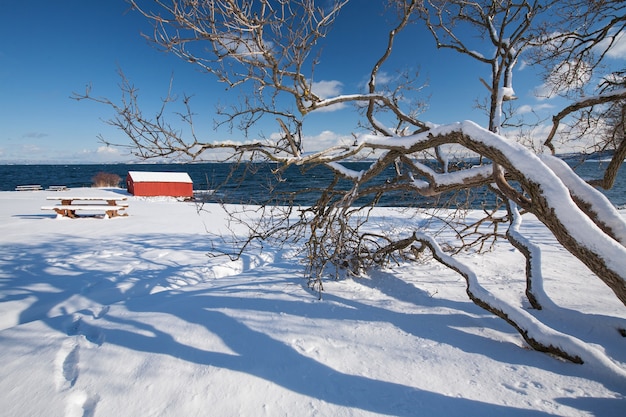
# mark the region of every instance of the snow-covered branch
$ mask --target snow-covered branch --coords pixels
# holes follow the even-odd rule
[[[550,353],[576,363],[587,363],[597,368],[605,370],[614,375],[619,380],[626,380],[626,371],[611,360],[601,351],[572,336],[557,331],[545,325],[523,309],[513,306],[492,294],[481,285],[474,271],[454,258],[445,253],[432,237],[421,234],[416,234],[415,239],[428,247],[436,260],[457,272],[465,278],[467,294],[472,301],[479,306],[503,319],[513,326],[530,346],[534,349]]]

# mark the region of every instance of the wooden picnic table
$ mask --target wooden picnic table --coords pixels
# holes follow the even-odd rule
[[[68,191],[68,190],[67,186],[63,185],[51,185],[46,189],[49,191]]]
[[[42,190],[42,186],[37,184],[33,184],[29,185],[17,185],[15,189],[17,191],[38,191]]]
[[[40,208],[43,210],[54,210],[58,216],[74,218],[79,217],[76,213],[78,211],[104,211],[106,217],[126,216],[126,213],[120,215],[119,211],[125,210],[129,204],[122,202],[128,199],[122,196],[117,197],[113,196],[49,196],[46,200],[51,200],[60,201],[60,204],[52,206],[44,206]]]

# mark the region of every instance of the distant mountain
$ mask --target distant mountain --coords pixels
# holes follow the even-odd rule
[[[608,160],[612,158],[614,154],[614,150],[606,150],[590,153],[571,153],[561,154],[558,156],[567,162],[577,163],[575,162],[591,161],[595,161]]]

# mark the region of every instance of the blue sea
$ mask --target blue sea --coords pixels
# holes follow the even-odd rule
[[[237,172],[226,184],[221,186],[231,173],[234,165],[223,163],[194,163],[192,164],[111,164],[99,165],[95,164],[81,165],[0,165],[0,191],[13,191],[17,185],[38,184],[45,188],[54,185],[62,185],[72,188],[93,186],[93,177],[102,172],[116,174],[121,178],[120,187],[125,187],[125,179],[129,171],[154,171],[187,172],[194,182],[194,191],[212,191],[203,194],[208,201],[221,201],[229,203],[265,203],[274,190],[281,199],[274,202],[284,203],[286,199],[302,205],[311,204],[319,194],[319,190],[325,189],[332,180],[332,172],[320,165],[304,172],[296,167],[290,167],[278,182],[271,172],[271,166],[258,164],[240,180],[242,171]],[[397,192],[384,195],[379,202],[379,206],[401,206],[418,205],[422,207],[428,207],[440,205],[437,199],[421,197],[411,193]],[[626,207],[626,170],[623,166],[612,190],[602,191],[617,207]],[[469,194],[463,192],[452,196],[460,205],[469,200],[471,207],[479,208],[484,204],[490,206],[493,202],[493,197],[484,189],[479,189]],[[607,162],[594,162],[576,163],[572,160],[572,165],[583,178],[600,178]],[[370,164],[363,162],[348,163],[350,169],[360,170],[365,168]],[[380,182],[393,178],[394,172],[390,170],[381,176]],[[340,188],[349,186],[339,183]]]

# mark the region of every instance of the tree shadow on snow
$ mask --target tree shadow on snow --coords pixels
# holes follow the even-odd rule
[[[341,372],[301,353],[291,346],[249,326],[226,312],[242,310],[264,313],[291,315],[309,319],[369,320],[373,317],[415,336],[478,353],[481,337],[457,329],[465,327],[485,326],[506,332],[506,325],[496,318],[482,317],[478,323],[472,318],[480,309],[472,304],[435,299],[392,276],[386,278],[398,280],[394,285],[407,285],[388,295],[425,306],[454,309],[458,314],[407,313],[391,311],[328,293],[322,303],[270,298],[250,295],[250,291],[258,293],[262,285],[250,286],[251,279],[242,280],[242,285],[222,286],[219,280],[201,283],[201,288],[195,289],[193,280],[182,291],[154,291],[171,285],[172,277],[181,276],[182,261],[170,260],[167,255],[173,251],[193,250],[201,252],[208,246],[207,236],[145,234],[125,239],[122,247],[111,248],[105,243],[81,238],[2,247],[4,257],[0,261],[0,301],[23,302],[26,306],[18,315],[16,325],[40,319],[51,328],[68,335],[81,334],[98,345],[113,344],[135,351],[165,355],[195,364],[216,367],[253,375],[300,394],[333,404],[380,414],[402,416],[431,415],[461,416],[475,415],[540,416],[550,414],[444,395],[397,383]],[[184,344],[167,331],[148,323],[120,317],[108,306],[116,304],[131,312],[168,314],[186,322],[201,326],[221,339],[233,353],[216,352]],[[494,360],[550,369],[550,359],[544,355],[520,355],[508,345],[487,349]],[[285,263],[273,272],[263,273],[263,280],[300,288],[301,273],[299,265]],[[587,409],[604,411],[615,404],[601,399],[586,399],[584,403],[564,399]],[[71,312],[69,300],[78,294],[94,303],[92,307]],[[100,325],[98,320],[103,319],[111,326]],[[420,373],[418,368],[406,371]],[[572,376],[577,373],[572,364]]]

